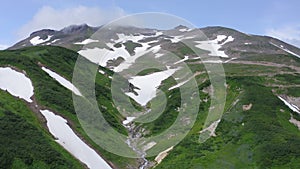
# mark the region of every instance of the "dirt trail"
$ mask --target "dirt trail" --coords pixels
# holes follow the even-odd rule
[[[229,62],[224,62],[221,64],[236,64],[253,65],[258,65],[263,66],[276,67],[280,68],[287,67],[296,71],[296,72],[300,72],[300,67],[295,66],[291,65],[282,64],[270,62],[262,61],[249,61],[237,60],[233,60]],[[187,63],[190,64],[201,64],[202,62],[203,61],[199,61],[197,62]]]
[[[292,69],[296,71],[296,72],[300,72],[300,67],[295,66],[291,65],[281,64],[271,62],[259,61],[261,62],[255,61],[245,61],[235,60],[228,63],[224,63],[227,64],[238,64],[253,65],[267,66],[276,67],[282,68],[283,67],[287,67]]]

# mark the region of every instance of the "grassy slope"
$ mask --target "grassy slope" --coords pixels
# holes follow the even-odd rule
[[[72,93],[46,74],[38,65],[39,62],[72,82],[73,68],[78,56],[75,52],[59,47],[54,47],[48,46],[46,47],[32,47],[14,51],[4,51],[0,53],[0,66],[8,66],[8,65],[16,67],[21,70],[25,70],[28,76],[32,80],[35,90],[35,94],[38,104],[46,107],[58,113],[64,117],[70,120],[73,129],[87,140],[90,145],[91,145],[103,155],[105,159],[112,161],[117,167],[124,168],[129,163],[135,164],[133,160],[117,156],[106,151],[92,141],[86,134],[81,127],[75,113],[72,98]],[[127,132],[120,123],[122,117],[112,105],[110,90],[109,86],[110,82],[109,78],[103,75],[99,74],[96,80],[96,95],[98,99],[99,107],[104,106],[108,108],[104,115],[107,121],[118,131],[125,134]]]
[[[228,76],[232,76],[226,80],[229,85],[225,113],[216,131],[217,137],[211,138],[203,144],[199,144],[199,132],[202,128],[206,117],[210,102],[200,104],[200,110],[195,125],[186,138],[172,150],[170,154],[157,168],[260,168],[296,168],[300,166],[299,161],[300,152],[299,149],[300,134],[296,127],[288,122],[291,111],[271,92],[271,88],[262,85],[268,83],[273,83],[274,77],[257,77],[257,75],[264,74],[275,74],[281,71],[287,72],[290,69],[250,65],[228,64],[224,66]],[[33,47],[11,52],[0,52],[0,65],[5,65],[10,64],[26,71],[28,75],[32,80],[35,86],[35,92],[39,103],[52,109],[60,113],[72,121],[73,128],[78,132],[104,155],[105,158],[115,163],[118,167],[123,168],[129,163],[135,163],[129,159],[119,157],[105,151],[90,140],[82,130],[74,114],[71,97],[71,92],[61,86],[40,69],[37,65],[37,61],[46,65],[51,69],[71,80],[73,67],[77,56],[73,52],[57,47]],[[153,134],[157,134],[168,128],[174,121],[177,115],[174,109],[180,100],[179,90],[168,91],[167,89],[174,84],[173,80],[168,78],[160,88],[173,98],[168,101],[166,112],[154,122],[143,125]],[[120,132],[126,132],[120,125],[120,116],[111,104],[110,85],[110,79],[99,74],[96,80],[97,95],[99,104],[108,108],[106,119]],[[207,78],[205,74],[197,76],[201,100],[209,96],[200,91],[210,83],[200,83]],[[290,75],[275,75],[276,79],[281,82],[290,82],[294,84],[299,84],[295,78],[290,79]],[[190,65],[192,72],[203,71],[203,65]],[[242,111],[242,104],[253,104],[252,110],[247,111]],[[300,95],[299,89],[295,90],[288,88],[284,92],[292,93],[296,96]],[[232,106],[232,103],[237,99],[241,100],[236,105]],[[285,112],[279,112],[281,108]]]
[[[201,129],[201,125],[196,125],[202,123],[206,116],[209,103],[204,104],[200,110],[196,124],[187,137],[179,144],[172,151],[162,163],[155,168],[254,168],[292,168],[300,165],[300,153],[299,149],[300,133],[296,127],[288,122],[291,112],[271,91],[271,89],[262,85],[270,83],[273,77],[256,77],[260,74],[275,74],[283,70],[280,68],[250,65],[242,65],[228,64],[224,66],[227,75],[232,76],[226,79],[229,86],[227,93],[227,99],[224,116],[216,131],[217,137],[211,138],[203,144],[199,144],[199,132]],[[275,75],[276,78],[289,84],[299,84],[297,80],[290,75]],[[253,108],[248,111],[242,111],[242,105],[253,103]],[[202,66],[191,65],[192,71],[201,70]],[[293,90],[293,95],[299,95],[299,90]],[[239,98],[239,102],[232,107],[232,103]],[[279,112],[281,108],[285,112]]]
[[[261,79],[256,77],[238,77],[226,79],[229,84],[230,88],[228,92],[227,102],[231,102],[230,99],[238,97],[240,100],[234,107],[230,108],[230,104],[227,103],[225,110],[229,110],[224,115],[216,131],[217,137],[211,138],[203,144],[199,144],[199,128],[195,130],[196,125],[186,138],[178,145],[175,148],[165,160],[156,168],[235,168],[292,168],[300,165],[300,133],[297,128],[288,122],[291,111],[273,94],[269,88],[260,85]],[[252,110],[246,111],[242,111],[242,104],[253,104]],[[243,90],[242,94],[237,93],[239,87]],[[285,112],[279,112],[281,108]],[[203,121],[204,116],[201,114]],[[199,122],[202,120],[199,118]]]
[[[73,157],[56,143],[51,136],[41,124],[38,120],[34,113],[30,111],[26,104],[20,100],[13,97],[6,92],[0,91],[0,126],[1,124],[0,133],[0,168],[13,168],[17,169],[22,168],[37,168],[41,169],[54,168],[83,168],[83,166]]]

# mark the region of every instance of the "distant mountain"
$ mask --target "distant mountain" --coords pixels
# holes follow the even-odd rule
[[[234,57],[238,58],[259,55],[262,53],[270,55],[285,54],[289,53],[298,56],[300,55],[300,49],[296,47],[274,38],[266,36],[251,35],[240,32],[233,29],[222,27],[207,27],[198,29],[206,35],[208,39],[212,40],[216,39],[218,35],[224,35],[235,39],[229,43],[224,44],[219,50],[224,51],[230,58]],[[80,50],[82,46],[88,42],[87,40],[101,27],[91,27],[85,24],[80,25],[73,25],[66,27],[59,31],[46,29],[34,32],[27,38],[17,43],[8,49],[11,50],[32,46],[41,46],[48,45],[65,47],[76,51]],[[166,44],[172,42],[172,38],[176,41],[176,36],[193,36],[193,32],[197,34],[197,31],[186,31],[190,28],[181,25],[171,30],[164,31],[152,29],[148,29],[128,27],[120,27],[112,32],[116,33],[123,33],[129,35],[136,35],[140,34],[145,35],[157,32],[163,32],[160,36],[149,38],[153,41],[160,40],[156,43]],[[102,32],[111,32],[107,29]],[[138,41],[142,42],[146,39],[141,39]],[[110,37],[115,36],[108,33]]]

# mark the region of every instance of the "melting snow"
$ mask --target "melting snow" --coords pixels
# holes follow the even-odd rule
[[[146,54],[151,52],[155,54],[156,53],[161,49],[160,45],[155,46],[149,49],[147,49],[151,46],[146,43],[141,43],[142,45],[142,47],[135,48],[135,55],[132,56],[127,58],[125,62],[123,62],[113,70],[116,72],[120,72],[123,71],[123,70],[128,68],[134,63],[136,59]]]
[[[184,81],[179,83],[176,85],[169,88],[168,90],[172,90],[179,87],[183,85],[190,80],[192,79],[188,79]]]
[[[50,45],[60,40],[61,39],[56,39],[52,41],[47,43],[46,45]]]
[[[174,36],[170,38],[164,38],[167,39],[171,40],[172,43],[177,43],[183,40],[190,39],[194,38],[194,36],[191,36],[185,37],[182,35],[178,36]]]
[[[130,57],[130,55],[127,50],[126,50],[124,45],[121,46],[123,47],[117,48],[113,48],[114,51],[109,50],[105,48],[101,49],[96,47],[96,48],[80,50],[78,53],[86,58],[92,62],[100,65],[103,67],[105,67],[106,66],[108,61],[111,60],[116,59],[119,57],[121,57],[125,59],[125,60]],[[109,43],[108,46],[110,45]]]
[[[220,60],[204,60],[206,61],[202,61],[202,63],[224,63]]]
[[[136,95],[132,93],[126,93],[127,95],[133,99],[138,103],[143,106],[145,106],[150,100],[156,96],[156,89],[160,86],[161,82],[171,76],[177,69],[169,69],[167,70],[143,76],[135,76],[130,79],[129,80],[130,83],[139,88],[141,89],[135,91],[139,94],[137,95]]]
[[[74,92],[74,94],[81,96],[82,96],[82,95],[78,89],[70,82],[64,78],[62,77],[58,74],[44,67],[42,67],[42,71],[43,69],[49,76],[53,78],[61,84],[61,85],[70,90],[73,92]]]
[[[279,46],[271,42],[269,43],[287,52],[288,53],[289,53],[299,58],[300,58],[300,55],[297,54],[283,47],[285,46],[281,45]]]
[[[73,44],[84,45],[95,42],[99,42],[99,40],[87,39],[85,39],[85,40],[81,42],[77,42]]]
[[[41,110],[40,112],[45,116],[50,133],[57,139],[56,142],[57,142],[68,151],[78,159],[85,164],[91,169],[111,169],[111,167],[91,148],[78,137],[68,125],[66,120],[60,116],[56,115],[52,112],[48,110]]]
[[[133,35],[117,34],[118,38],[117,40],[111,39],[114,43],[119,43],[123,43],[130,40],[130,41],[141,44],[143,46],[139,47],[136,47],[134,50],[135,54],[132,56],[129,54],[124,45],[118,48],[114,47],[113,43],[107,43],[106,45],[113,50],[109,50],[105,48],[100,49],[100,48],[87,49],[81,50],[78,53],[88,59],[92,62],[100,65],[104,67],[106,66],[108,61],[111,60],[119,58],[117,57],[122,57],[125,61],[123,62],[118,66],[114,68],[114,72],[119,72],[125,69],[126,69],[134,63],[136,59],[150,52],[154,53],[154,54],[158,52],[161,48],[160,45],[155,46],[151,48],[150,47],[149,42],[145,43],[141,43],[137,41],[144,39],[146,37],[154,37],[158,36],[162,34],[162,32],[156,32],[155,35],[148,36],[142,35]]]
[[[40,36],[37,36],[31,39],[30,42],[31,44],[35,46],[36,45],[49,41],[51,39],[52,35],[48,35],[48,36],[45,40],[41,39],[40,40]]]
[[[235,39],[231,36],[227,36],[229,37],[221,44],[223,45],[229,42],[235,41],[233,40]]]
[[[31,80],[28,78],[23,74],[12,69],[8,67],[6,68],[0,68],[0,89],[5,90],[6,90],[12,95],[23,99],[27,101],[28,102],[32,102],[31,97],[34,93],[33,89],[34,90]]]
[[[235,41],[233,40],[235,39],[231,36],[222,35],[218,35],[216,39],[215,40],[201,41],[196,41],[196,43],[200,43],[195,47],[205,50],[210,51],[209,55],[212,56],[218,56],[228,58],[228,54],[227,56],[224,51],[221,51],[219,50],[222,46],[223,45],[229,42]],[[222,43],[221,43],[224,39],[225,41]]]
[[[189,56],[184,56],[184,59],[178,61],[173,64],[177,64],[185,61],[189,59]]]
[[[155,58],[158,58],[164,55],[165,54],[157,53],[155,54]]]
[[[181,32],[187,32],[192,30],[194,29],[183,28],[178,30]]]
[[[300,113],[300,111],[298,107],[292,104],[291,104],[284,99],[282,97],[278,96],[279,99],[284,102],[284,104],[288,106],[291,110],[298,113],[299,115]]]
[[[61,39],[56,39],[51,42],[52,43],[54,43],[60,40]]]
[[[104,74],[106,73],[102,70],[99,70],[99,73]]]
[[[238,59],[236,58],[232,58],[223,62],[226,63],[227,63],[233,60]]]
[[[127,117],[125,118],[127,119],[122,122],[124,126],[125,125],[126,125],[132,122],[135,118],[136,117]]]
[[[209,131],[210,134],[208,135],[216,137],[214,136],[216,136],[215,131],[218,125],[221,120],[220,118],[219,120],[218,120],[214,122],[208,127],[200,131],[200,133],[205,133],[203,132]]]
[[[161,152],[155,157],[155,160],[159,165],[162,161],[168,154],[173,148],[173,146]]]

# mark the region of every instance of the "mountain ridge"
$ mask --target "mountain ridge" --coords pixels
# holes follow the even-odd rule
[[[287,52],[287,51],[278,50],[280,46],[284,46],[284,48],[300,56],[300,49],[297,47],[275,38],[269,36],[255,35],[249,35],[238,31],[233,29],[220,26],[209,26],[202,28],[196,28],[201,31],[206,35],[208,39],[213,40],[219,35],[223,35],[230,36],[234,37],[235,41],[226,44],[220,48],[230,55],[241,57],[243,51],[250,50],[247,52],[257,52],[257,48],[258,49],[266,45],[270,45],[268,48],[271,50],[263,52],[271,54],[283,54]],[[65,47],[77,51],[79,51],[82,46],[74,44],[83,41],[90,38],[90,36],[103,26],[95,27],[91,27],[86,24],[82,24],[80,25],[72,25],[59,30],[44,29],[31,33],[29,37],[23,40],[8,48],[8,50],[20,49],[20,48],[37,45],[52,45]],[[161,30],[154,29],[136,28],[141,34],[144,30],[144,34],[145,33],[156,31],[160,31]],[[180,25],[170,30],[170,31],[187,29],[187,27]],[[33,44],[29,41],[38,36],[40,41],[36,44]],[[251,51],[251,48],[256,50]],[[188,33],[186,32],[180,32],[183,33]],[[122,27],[125,29],[127,27]],[[272,44],[274,47],[271,47]],[[278,46],[274,46],[274,44]]]

